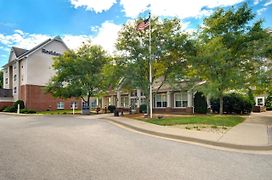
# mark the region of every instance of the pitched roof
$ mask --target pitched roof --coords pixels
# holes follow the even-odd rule
[[[27,56],[28,55],[32,53],[41,48],[48,43],[50,43],[52,41],[58,41],[62,43],[63,43],[64,46],[68,49],[69,49],[63,41],[60,36],[56,36],[56,37],[52,39],[50,38],[43,42],[39,44],[33,48],[29,50],[21,49],[23,48],[12,47],[12,49],[14,52],[16,56],[16,59],[20,60]],[[9,62],[2,67],[4,67],[8,65],[14,61],[10,62]]]
[[[17,57],[18,57],[27,52],[28,50],[16,47],[12,47],[13,50],[16,56]]]
[[[26,52],[20,55],[19,59],[25,56],[30,54],[38,49],[42,47],[51,41],[58,41],[64,44],[64,46],[68,49],[69,49],[63,41],[60,36],[56,36],[56,37],[52,39],[50,38],[43,42],[39,44],[33,48]]]
[[[41,47],[46,44],[53,39],[48,38],[50,39],[48,39],[45,41],[39,44],[33,48],[28,51],[27,51],[19,56],[19,58],[20,58],[29,54]]]

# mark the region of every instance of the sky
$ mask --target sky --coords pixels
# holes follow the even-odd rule
[[[220,7],[227,8],[232,6],[237,7],[246,1],[256,15],[256,20],[260,19],[264,20],[263,28],[272,28],[272,0],[0,0],[0,67],[7,63],[11,47],[14,46],[26,49],[30,49],[49,38],[60,36],[70,49],[77,49],[84,41],[90,40],[94,43],[103,46],[109,53],[113,53],[115,49],[114,44],[118,36],[118,32],[124,24],[139,17],[147,17],[147,8],[150,8],[153,16],[168,17],[177,17],[181,19],[185,31],[192,31],[202,24],[203,19],[211,14],[216,8]]]

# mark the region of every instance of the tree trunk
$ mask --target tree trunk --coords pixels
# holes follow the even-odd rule
[[[220,108],[219,113],[222,114],[223,114],[223,95],[221,95],[219,99],[220,99]]]

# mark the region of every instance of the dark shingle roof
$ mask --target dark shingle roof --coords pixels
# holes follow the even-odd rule
[[[16,47],[12,47],[16,56],[17,57],[18,57],[27,52],[28,50]]]
[[[39,44],[33,48],[25,52],[20,55],[20,58],[27,55],[31,53],[37,49],[48,43],[48,42],[52,40],[53,39],[47,39],[47,40]]]

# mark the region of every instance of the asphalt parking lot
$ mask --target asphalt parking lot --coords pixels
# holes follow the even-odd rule
[[[194,145],[171,141],[134,132],[115,125],[104,119],[99,119],[94,116],[92,118],[77,116],[17,116],[0,114],[0,179],[6,180],[7,179],[63,179],[67,180],[72,179],[160,179],[254,179],[272,179],[271,168],[272,170],[272,155],[258,154],[250,154],[217,150]]]

